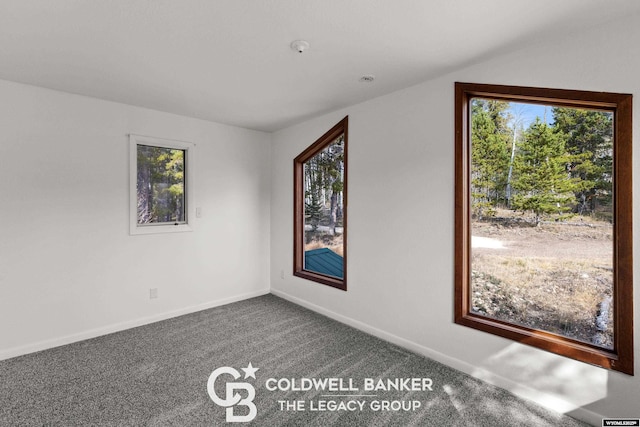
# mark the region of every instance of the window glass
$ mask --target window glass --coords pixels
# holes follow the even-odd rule
[[[344,278],[343,263],[344,250],[343,245],[343,233],[344,229],[343,216],[344,151],[344,135],[342,134],[329,145],[304,163],[304,214],[305,246],[304,251],[305,270],[340,278]]]
[[[185,164],[185,150],[157,147],[142,145],[137,145],[137,225],[171,223],[186,223],[184,168]]]
[[[613,112],[537,104],[521,103],[473,97],[471,106],[471,312],[494,319],[542,330],[612,349],[614,341],[613,300],[613,195],[612,190]]]

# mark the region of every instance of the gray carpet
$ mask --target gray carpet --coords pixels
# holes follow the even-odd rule
[[[255,387],[257,414],[251,425],[270,426],[502,426],[584,426],[573,418],[551,412],[459,372],[273,296],[268,295],[0,362],[0,426],[208,426],[225,424],[225,409],[213,403],[207,392],[207,380],[214,369],[224,366],[234,367],[243,376],[235,381],[251,383]],[[343,394],[377,394],[373,397],[322,397],[324,391],[269,391],[265,387],[268,378],[303,378],[336,378],[351,379],[359,391]],[[363,391],[365,378],[388,379],[413,377],[433,379],[432,391]],[[345,401],[358,399],[364,402],[362,411],[311,411],[308,405],[324,400]],[[419,410],[375,411],[371,409],[372,401],[420,401]],[[282,411],[278,401],[305,401],[306,411]],[[225,397],[224,384],[232,378],[225,374],[214,383],[220,399]],[[257,368],[256,379],[244,378],[244,371],[250,361]],[[232,406],[235,415],[247,414],[247,407]]]

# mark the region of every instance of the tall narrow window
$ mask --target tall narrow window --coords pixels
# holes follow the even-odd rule
[[[346,117],[294,159],[294,275],[341,289],[346,290],[346,282],[347,183],[347,163],[348,117]]]
[[[631,95],[474,84],[456,83],[456,323],[519,341],[586,362],[633,374],[633,336],[631,198]]]
[[[189,160],[193,144],[134,135],[130,135],[131,189],[131,209],[130,230],[131,234],[145,234],[163,232],[190,231],[190,192],[192,184],[190,179],[192,166]]]

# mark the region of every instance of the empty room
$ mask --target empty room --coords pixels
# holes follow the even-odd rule
[[[639,240],[638,219],[639,108],[633,105],[640,91],[640,2],[633,0],[406,0],[95,0],[0,0],[0,426],[193,426],[239,424],[266,426],[640,426],[638,351],[639,288],[633,250]]]

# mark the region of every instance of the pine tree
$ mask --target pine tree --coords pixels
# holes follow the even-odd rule
[[[318,199],[317,192],[309,192],[309,201],[305,202],[305,223],[312,225],[312,230],[316,231],[322,216],[322,207]]]
[[[537,225],[543,214],[562,214],[570,209],[570,205],[575,199],[574,192],[579,191],[589,184],[577,177],[572,177],[570,171],[571,162],[575,159],[567,152],[565,144],[566,138],[565,134],[560,132],[554,132],[551,127],[537,118],[535,122],[531,124],[525,133],[523,140],[518,143],[517,152],[514,161],[514,179],[513,186],[518,192],[513,199],[513,208],[522,211],[533,211]]]
[[[553,107],[554,131],[564,133],[567,137],[566,146],[569,153],[573,155],[574,159],[571,163],[571,175],[594,184],[588,188],[584,188],[576,193],[578,202],[576,210],[578,213],[593,212],[598,204],[611,206],[612,197],[612,186],[613,150],[612,146],[613,132],[613,114],[609,112],[561,107]]]
[[[494,215],[496,206],[502,201],[506,199],[507,180],[510,156],[510,131],[507,125],[509,104],[505,102],[475,98],[472,102],[471,159],[472,161],[471,172],[472,200],[472,208],[475,216],[480,217]]]

